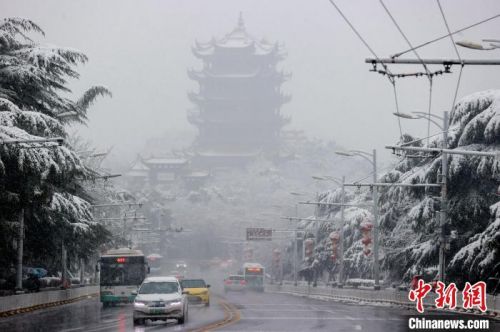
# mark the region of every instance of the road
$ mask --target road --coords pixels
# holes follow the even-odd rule
[[[151,323],[144,327],[134,327],[132,321],[132,305],[124,305],[107,308],[102,308],[101,304],[97,298],[91,298],[62,306],[21,314],[6,318],[0,318],[0,331],[18,331],[53,332],[57,331],[64,332],[92,332],[111,331],[124,332],[133,331],[137,332],[148,331],[176,331],[195,330],[199,328],[224,319],[224,312],[221,306],[217,305],[213,305],[210,307],[195,305],[189,306],[189,319],[187,323],[181,326],[177,324],[175,320],[168,321],[167,323],[159,321]]]
[[[403,315],[408,312],[393,308],[352,305],[330,302],[283,294],[267,294],[249,293],[244,295],[231,293],[227,295],[228,301],[235,304],[240,312],[240,320],[235,324],[222,329],[220,331],[393,331],[406,331],[407,321]]]
[[[132,327],[131,306],[127,305],[103,309],[96,297],[66,305],[0,319],[0,331],[62,331],[67,332],[90,331],[116,331],[120,332],[133,331],[202,331],[205,327],[210,326],[227,318],[228,313],[220,303],[230,303],[236,314],[232,322],[225,326],[219,327],[217,331],[360,331],[406,331],[408,310],[396,308],[358,305],[324,301],[283,294],[257,293],[248,292],[244,294],[235,292],[224,295],[220,301],[212,301],[212,306],[208,308],[200,306],[190,306],[189,322],[182,326],[173,321],[151,323],[144,327]],[[496,324],[491,331],[499,329],[500,325]]]

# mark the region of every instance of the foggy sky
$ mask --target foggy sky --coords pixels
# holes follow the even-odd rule
[[[206,41],[214,36],[219,37],[231,31],[236,25],[238,14],[242,11],[248,33],[284,43],[289,55],[280,66],[293,74],[291,81],[283,85],[283,90],[292,94],[292,102],[283,106],[283,113],[292,117],[290,128],[303,130],[310,136],[331,139],[348,148],[365,149],[377,148],[387,161],[389,154],[382,146],[395,142],[399,136],[392,89],[386,78],[368,71],[371,67],[363,62],[370,54],[356,37],[327,0],[106,0],[18,0],[14,1],[0,0],[1,17],[17,16],[32,19],[46,31],[46,37],[42,42],[79,49],[89,56],[90,62],[80,68],[81,80],[72,82],[75,99],[86,88],[94,84],[104,84],[113,91],[113,99],[100,99],[91,110],[88,127],[78,127],[77,131],[101,148],[114,147],[114,157],[121,161],[131,161],[151,137],[167,136],[176,145],[188,146],[196,131],[186,120],[186,109],[192,107],[186,96],[187,91],[197,89],[197,84],[187,78],[186,69],[200,67],[201,62],[192,55],[191,48],[195,40]],[[338,4],[380,56],[387,56],[408,48],[378,1],[336,0]],[[435,1],[385,0],[386,4],[414,45],[447,33]],[[500,1],[442,0],[443,7],[452,31],[500,12]],[[400,111],[427,110],[429,83],[425,77],[398,80]],[[465,67],[459,97],[480,90],[498,87],[499,67]],[[450,109],[457,76],[458,68],[454,68],[455,74],[434,78],[433,109],[436,114]],[[486,38],[500,38],[500,20],[496,19],[460,34],[455,39],[479,40]],[[422,57],[456,58],[450,40],[446,39],[419,51]],[[500,51],[476,51],[460,48],[463,58],[499,58]],[[403,129],[415,135],[425,136],[426,122],[403,120]],[[421,68],[393,67],[394,72],[420,70]]]

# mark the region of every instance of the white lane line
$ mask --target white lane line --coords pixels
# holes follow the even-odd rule
[[[354,330],[358,330],[358,331],[362,330],[362,326],[360,325],[354,325]]]
[[[327,310],[326,308],[322,308],[319,306],[313,305],[309,306],[317,312],[327,312],[333,315],[338,316],[345,317],[345,318],[350,320],[354,320],[355,318],[347,314],[332,310]]]

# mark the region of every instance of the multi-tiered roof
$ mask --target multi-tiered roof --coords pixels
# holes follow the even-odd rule
[[[280,89],[282,83],[288,79],[290,75],[277,70],[276,66],[285,56],[282,46],[277,43],[272,44],[264,40],[258,40],[247,33],[241,14],[238,23],[234,30],[222,38],[212,40],[206,43],[196,42],[193,51],[194,55],[203,61],[203,69],[188,71],[189,77],[199,83],[199,91],[187,94],[196,107],[188,111],[188,120],[199,128],[199,133],[195,146],[196,153],[209,165],[229,166],[233,163],[239,163],[269,149],[276,149],[279,143],[281,129],[289,120],[281,115],[280,107],[290,100],[290,96],[282,93]]]

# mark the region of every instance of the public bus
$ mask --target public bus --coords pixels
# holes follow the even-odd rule
[[[254,290],[262,292],[264,291],[264,268],[261,264],[257,263],[244,263],[243,268],[243,275],[246,282],[247,289]]]
[[[119,249],[112,249],[101,255],[99,262],[100,280],[100,299],[104,307],[112,304],[133,302],[138,288],[146,277],[149,272],[149,268],[144,255],[141,251],[127,248],[121,248]]]

